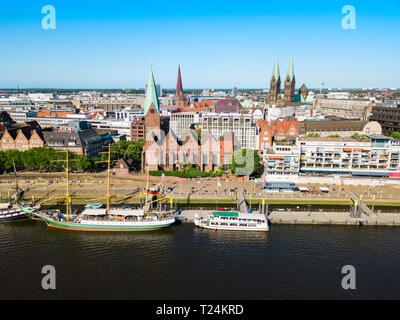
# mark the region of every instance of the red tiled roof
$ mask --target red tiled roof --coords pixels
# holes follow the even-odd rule
[[[203,111],[207,111],[206,108],[179,108],[176,110],[172,111],[172,113],[187,112],[194,112]]]

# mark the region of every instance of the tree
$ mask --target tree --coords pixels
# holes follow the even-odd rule
[[[396,139],[400,139],[400,132],[392,132],[391,136],[389,136]]]
[[[241,176],[246,175],[250,176],[257,173],[260,167],[260,158],[257,151],[249,149],[242,149],[234,152],[232,156],[232,162],[229,168],[236,175]]]

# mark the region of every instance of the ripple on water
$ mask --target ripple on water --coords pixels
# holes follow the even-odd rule
[[[0,225],[0,298],[31,298],[148,299],[226,299],[309,298],[313,299],[350,298],[400,298],[400,271],[399,262],[400,229],[390,228],[331,226],[272,226],[270,233],[228,232],[196,229],[192,224],[183,224],[161,231],[137,233],[94,233],[76,232],[48,229],[39,221],[25,221],[16,223]],[[40,288],[41,267],[46,264],[55,265],[57,272],[57,290],[52,293],[45,292]],[[355,265],[357,272],[357,291],[352,293],[346,292],[340,288],[341,269],[344,264]]]

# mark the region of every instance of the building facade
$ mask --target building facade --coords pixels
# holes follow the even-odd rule
[[[314,100],[313,108],[317,111],[320,112],[326,116],[336,117],[340,118],[349,119],[359,119],[364,121],[368,120],[373,103],[368,100],[359,100],[337,99],[331,99],[319,98]]]
[[[240,114],[208,113],[202,116],[200,125],[203,131],[208,131],[214,138],[218,139],[226,133],[233,132],[241,148],[257,149],[256,140],[256,135],[257,129],[255,124],[251,115]]]
[[[393,132],[400,132],[400,102],[398,101],[391,104],[378,104],[372,107],[370,119],[372,121],[377,121],[382,127],[382,133],[389,135]]]

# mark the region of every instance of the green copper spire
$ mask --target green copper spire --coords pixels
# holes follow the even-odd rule
[[[271,79],[271,81],[274,75],[277,82],[280,76],[280,72],[279,68],[278,57],[276,57],[274,66],[273,70],[273,74]]]
[[[144,114],[146,115],[149,108],[152,103],[157,110],[160,115],[160,109],[158,97],[156,87],[152,70],[151,66],[150,68],[150,73],[148,82],[146,90],[146,97],[144,105]]]
[[[287,75],[288,76],[290,77],[290,81],[292,81],[294,76],[294,70],[293,57],[290,58],[290,59]]]

